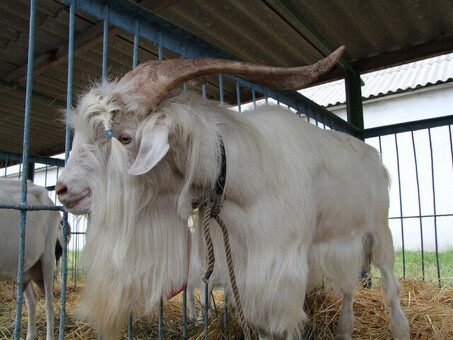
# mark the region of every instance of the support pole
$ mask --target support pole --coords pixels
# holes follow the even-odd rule
[[[362,94],[361,89],[362,83],[359,71],[351,72],[347,71],[345,78],[346,93],[347,113],[347,121],[353,125],[361,131],[363,131],[364,127],[363,111],[362,98]]]
[[[34,181],[35,169],[35,164],[29,161],[27,169],[27,173],[23,175],[25,175],[27,179],[33,182]]]

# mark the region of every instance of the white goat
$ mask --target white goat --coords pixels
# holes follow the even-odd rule
[[[323,277],[343,294],[344,300],[337,331],[338,339],[350,339],[353,328],[352,293],[362,266],[364,234],[373,235],[374,262],[382,273],[382,287],[391,308],[391,326],[394,339],[409,339],[408,322],[399,304],[399,284],[393,273],[394,255],[391,232],[388,227],[388,176],[375,149],[355,138],[342,133],[322,130],[304,121],[284,108],[265,106],[242,115],[191,93],[170,95],[183,81],[215,73],[231,73],[270,87],[285,89],[301,88],[331,67],[342,53],[341,49],[312,66],[296,68],[277,68],[211,59],[149,61],[131,71],[117,82],[110,82],[94,88],[81,98],[71,117],[74,138],[71,156],[56,185],[60,200],[69,212],[90,215],[91,222],[84,251],[87,279],[81,302],[81,311],[108,339],[116,337],[132,309],[142,306],[148,311],[157,305],[161,297],[168,297],[186,283],[189,253],[187,223],[194,202],[203,202],[211,195],[221,174],[222,142],[224,146],[227,162],[225,198],[220,214],[228,229],[230,238],[237,246],[232,256],[245,319],[258,330],[261,338],[297,338],[301,324],[307,319],[303,309],[307,284],[317,284]]]
[[[53,317],[54,313],[53,296],[53,279],[55,263],[55,255],[57,235],[61,216],[58,211],[43,211],[28,211],[26,218],[26,229],[24,262],[24,293],[28,314],[27,340],[35,339],[37,335],[36,326],[36,317],[37,295],[34,289],[32,282],[36,283],[45,297],[45,305],[47,324],[47,340],[54,339]],[[10,209],[0,209],[0,280],[16,280],[19,250],[19,211]],[[21,182],[16,180],[0,179],[0,204],[20,204]],[[32,205],[44,205],[53,206],[54,204],[49,197],[46,188],[27,182],[27,204]]]

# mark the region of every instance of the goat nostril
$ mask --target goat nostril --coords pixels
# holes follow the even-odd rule
[[[58,182],[55,187],[55,188],[57,195],[65,194],[67,191],[67,187],[63,184],[59,182]]]

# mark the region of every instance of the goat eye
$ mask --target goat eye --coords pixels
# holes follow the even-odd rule
[[[130,136],[126,135],[122,135],[119,137],[119,141],[124,145],[125,145],[129,144],[132,140],[132,138]]]

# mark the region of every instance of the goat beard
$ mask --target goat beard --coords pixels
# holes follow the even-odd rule
[[[97,330],[105,339],[113,339],[117,338],[133,310],[135,315],[151,313],[161,300],[171,296],[187,283],[190,235],[186,220],[179,217],[176,212],[177,199],[169,196],[167,200],[153,199],[152,191],[141,178],[128,175],[124,169],[116,169],[104,177],[101,185],[93,191],[93,207],[87,232],[87,239],[83,254],[83,261],[86,272],[86,280],[79,304],[78,313],[80,317],[92,323]]]

